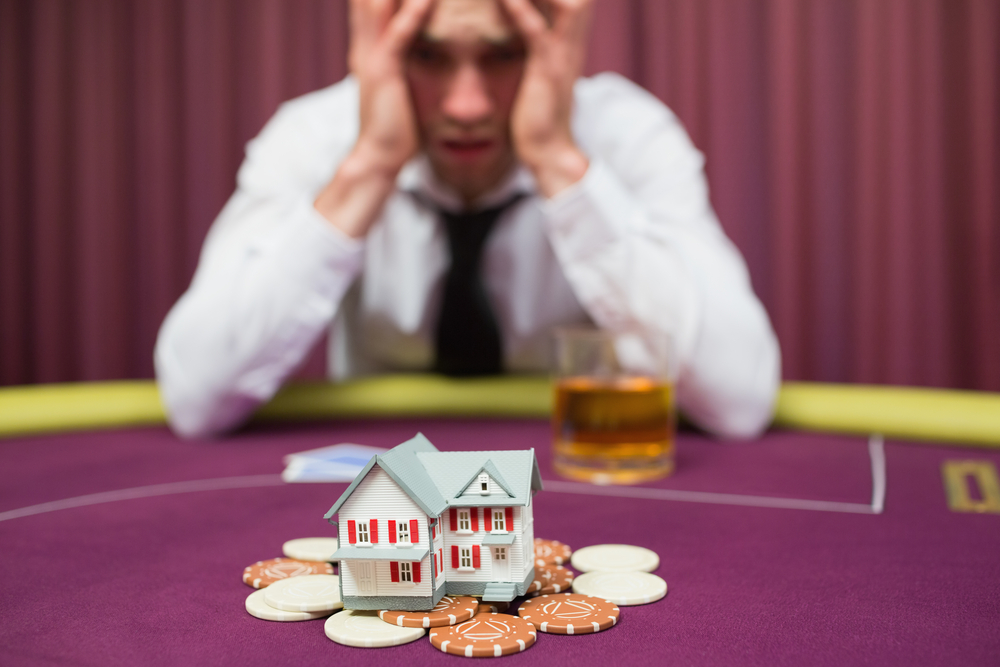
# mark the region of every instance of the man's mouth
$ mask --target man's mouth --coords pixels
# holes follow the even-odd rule
[[[446,152],[456,158],[465,160],[477,158],[485,154],[495,146],[495,141],[490,139],[446,139],[441,141],[441,145]]]

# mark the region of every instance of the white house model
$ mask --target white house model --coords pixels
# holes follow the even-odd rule
[[[337,527],[340,547],[331,559],[339,561],[341,596],[346,609],[429,610],[445,595],[481,595],[485,601],[509,601],[523,593],[534,578],[532,496],[543,487],[533,450],[440,452],[421,433],[412,439],[370,460],[324,517]]]

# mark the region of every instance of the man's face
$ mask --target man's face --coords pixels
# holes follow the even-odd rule
[[[497,183],[513,165],[514,155],[509,132],[510,116],[523,71],[525,56],[524,45],[495,0],[439,0],[426,25],[413,44],[407,59],[407,76],[423,146],[439,178],[453,187],[468,201],[482,194]]]

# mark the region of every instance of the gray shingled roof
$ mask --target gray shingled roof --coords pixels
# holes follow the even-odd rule
[[[374,465],[378,465],[430,516],[438,516],[451,504],[465,506],[490,506],[497,503],[496,495],[457,499],[479,473],[485,470],[510,496],[505,505],[526,505],[532,493],[543,488],[533,449],[525,451],[483,451],[439,452],[424,435],[418,433],[414,438],[399,445],[382,456],[373,457],[324,517],[328,519],[337,513]]]
[[[481,470],[487,469],[490,461],[498,476],[497,482],[508,491],[510,498],[503,504],[510,505],[526,505],[533,491],[542,490],[533,450],[514,451],[420,452],[417,457],[449,505],[472,506],[489,506],[497,503],[496,496],[482,496],[458,499]]]

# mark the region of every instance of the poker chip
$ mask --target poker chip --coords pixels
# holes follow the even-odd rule
[[[268,605],[264,599],[265,590],[256,590],[247,597],[245,605],[247,612],[253,616],[262,620],[288,622],[319,619],[329,615],[330,611],[312,612],[288,611],[280,610]]]
[[[532,646],[536,642],[537,635],[534,627],[525,620],[508,614],[490,613],[478,613],[470,619],[457,625],[432,629],[429,634],[433,646],[448,654],[469,657],[497,657],[521,652]]]
[[[485,601],[479,601],[478,606],[477,613],[502,613],[507,611],[510,606],[510,602],[496,601],[487,602]]]
[[[647,604],[663,598],[667,592],[667,583],[657,575],[645,572],[588,572],[577,577],[571,586],[574,593],[598,597],[619,605],[626,606]]]
[[[654,552],[643,547],[624,545],[610,544],[586,547],[574,552],[571,557],[571,563],[573,567],[581,572],[600,571],[625,572],[634,571],[651,572],[659,566],[659,556]]]
[[[476,598],[468,596],[445,596],[429,611],[401,611],[385,610],[377,612],[379,617],[383,622],[401,627],[420,628],[427,628],[454,625],[472,618],[477,612],[479,602]]]
[[[535,577],[524,594],[531,596],[536,595],[546,595],[568,591],[574,580],[574,574],[568,569],[559,565],[550,564],[542,565],[535,564]]]
[[[568,562],[573,552],[569,546],[558,541],[534,538],[534,553],[536,565],[540,564],[553,564],[562,565]]]
[[[336,610],[343,607],[340,595],[338,575],[315,574],[296,577],[275,582],[266,588],[264,598],[265,602],[271,606],[284,611],[300,611],[311,612]]]
[[[380,620],[376,611],[358,610],[344,610],[333,615],[325,623],[324,630],[327,637],[336,643],[356,647],[383,647],[394,646],[411,642],[424,636],[425,630],[420,628],[402,627],[391,625]]]
[[[285,542],[282,547],[283,554],[289,558],[305,561],[329,562],[339,546],[337,538],[325,537],[318,537],[314,538],[303,538],[295,539]]]
[[[608,629],[616,624],[619,616],[619,608],[612,603],[597,597],[575,594],[544,595],[525,601],[518,610],[519,615],[539,630],[546,633],[572,635],[595,633]]]
[[[243,574],[243,582],[255,588],[264,588],[278,581],[301,576],[321,574],[333,575],[333,567],[327,562],[307,561],[285,558],[275,558],[264,561],[260,561],[245,568]]]

